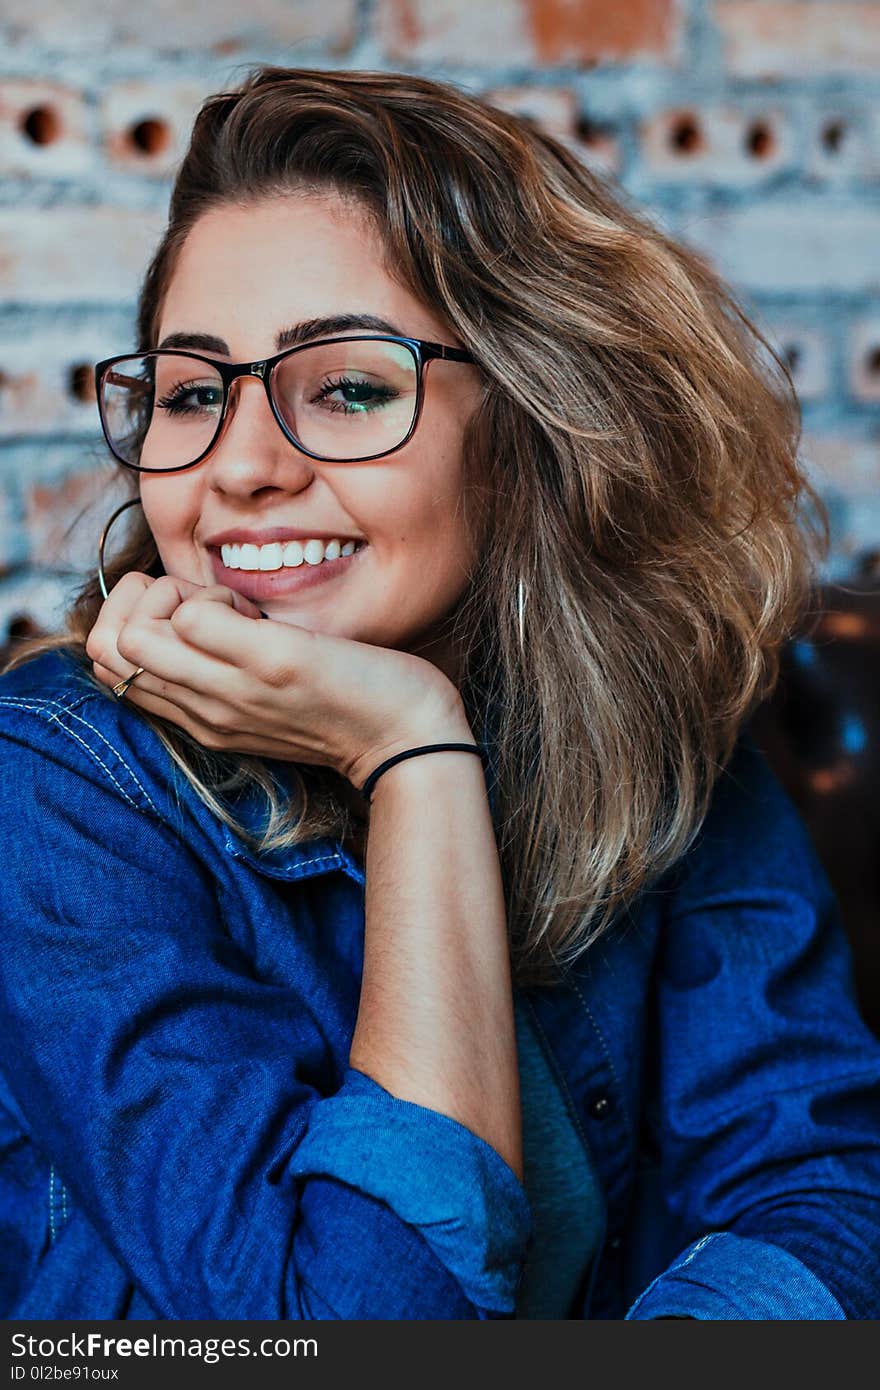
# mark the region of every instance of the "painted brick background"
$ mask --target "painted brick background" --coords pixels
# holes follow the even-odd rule
[[[101,442],[89,374],[94,360],[130,346],[138,280],[163,223],[171,175],[202,97],[237,82],[252,63],[412,71],[451,80],[538,119],[593,167],[615,177],[667,227],[710,255],[789,359],[804,410],[804,458],[832,513],[833,551],[823,577],[840,581],[880,565],[880,0],[247,0],[102,0],[28,0],[0,17],[0,644],[31,622],[50,629],[73,583],[94,566],[98,536],[121,493]]]

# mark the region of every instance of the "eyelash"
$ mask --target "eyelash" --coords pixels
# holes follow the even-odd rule
[[[397,393],[391,388],[370,387],[366,383],[343,377],[334,380],[325,382],[322,386],[319,395],[314,399],[325,401],[331,410],[341,410],[347,413],[359,413],[356,407],[350,403],[329,401],[328,397],[330,392],[347,387],[362,387],[366,386],[375,393],[378,398],[375,402],[367,404],[367,409],[375,408],[385,401],[396,398]]]
[[[183,398],[192,391],[200,389],[209,390],[216,390],[211,386],[203,386],[199,388],[198,381],[180,382],[156,403],[156,408],[172,410],[176,407],[176,413],[180,415],[192,413],[197,413],[200,407],[183,404]]]
[[[198,413],[200,406],[183,404],[183,398],[192,391],[200,389],[215,390],[213,387],[200,387],[196,381],[180,383],[155,403],[157,408],[175,411],[179,415]],[[360,413],[356,405],[351,403],[329,401],[329,394],[341,388],[353,388],[362,387],[368,384],[346,377],[341,377],[337,379],[325,382],[313,402],[324,401],[331,411],[342,411],[348,414]],[[369,387],[377,399],[366,404],[367,410],[377,408],[383,403],[396,398],[397,394],[392,388]]]

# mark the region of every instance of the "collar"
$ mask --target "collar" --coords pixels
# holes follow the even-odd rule
[[[257,853],[223,822],[224,849],[234,858],[248,865],[267,877],[291,881],[303,879],[338,870],[348,875],[362,888],[366,882],[363,869],[338,838],[332,836],[316,838],[286,848]],[[259,836],[266,824],[266,803],[262,793],[256,788],[249,787],[237,793],[230,806],[238,820],[253,834]],[[488,802],[493,815],[496,808],[496,766],[494,752],[494,722],[487,721],[485,745],[489,755],[485,770]],[[270,772],[282,797],[290,797],[292,785],[292,772],[290,764],[280,760],[265,758],[263,762]]]
[[[222,823],[225,850],[234,858],[270,878],[293,881],[341,870],[363,887],[365,878],[362,868],[338,838],[331,836],[315,838],[288,847],[259,852],[252,848],[227,825]],[[235,794],[227,803],[238,821],[253,835],[260,836],[267,822],[267,807],[264,795],[258,788],[250,786]],[[265,758],[264,763],[275,781],[282,798],[290,797],[292,784],[292,769],[286,762]]]

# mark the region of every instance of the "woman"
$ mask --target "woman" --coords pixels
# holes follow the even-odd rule
[[[880,1312],[880,1048],[858,1017],[836,901],[796,812],[742,726],[776,680],[778,649],[804,612],[827,521],[796,461],[797,418],[788,378],[708,268],[624,205],[537,127],[445,85],[410,76],[266,68],[201,108],[141,298],[137,346],[97,367],[103,429],[139,505],[127,543],[78,594],[63,634],[29,645],[0,678],[5,899],[2,1010],[4,1316],[19,1318],[865,1318]]]

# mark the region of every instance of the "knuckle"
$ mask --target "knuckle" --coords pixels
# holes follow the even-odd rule
[[[259,674],[261,679],[265,684],[273,689],[281,691],[293,685],[294,671],[287,663],[277,662],[266,662],[261,668]]]
[[[114,588],[126,592],[130,589],[135,593],[139,593],[143,587],[143,582],[145,577],[141,572],[132,570],[124,573]]]
[[[206,728],[208,732],[224,738],[234,732],[235,722],[230,713],[229,706],[219,701],[208,700],[202,703],[199,716],[200,724]]]
[[[119,632],[116,642],[116,648],[119,655],[128,660],[134,661],[139,665],[138,656],[142,649],[144,629],[137,621],[129,620]]]
[[[200,620],[199,615],[199,610],[197,606],[198,600],[191,598],[186,598],[176,607],[170,618],[172,628],[183,633],[193,632]]]

